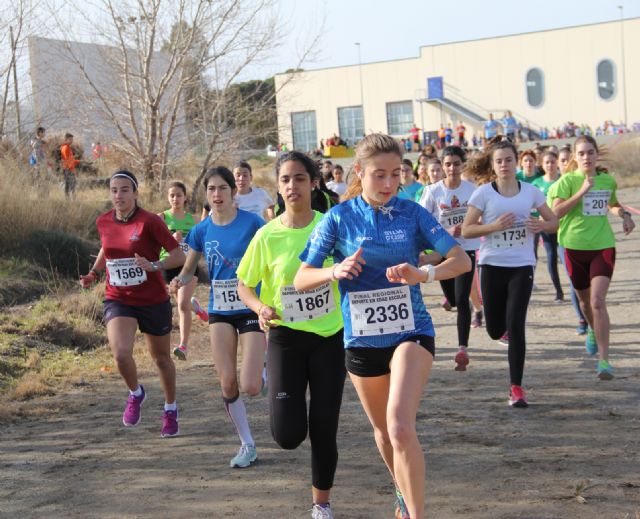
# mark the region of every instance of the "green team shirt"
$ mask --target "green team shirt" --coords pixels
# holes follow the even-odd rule
[[[262,303],[274,308],[280,316],[284,316],[282,298],[283,288],[293,286],[293,280],[301,264],[299,257],[304,250],[311,232],[324,215],[316,210],[314,219],[306,228],[293,229],[283,225],[279,217],[272,220],[256,232],[237,268],[237,276],[247,287],[255,288],[260,283],[260,299]],[[330,295],[333,299],[333,310],[324,316],[292,322],[274,321],[276,324],[326,337],[333,335],[343,328],[343,324],[337,282],[332,282]],[[323,263],[326,268],[334,263],[330,258]]]
[[[541,190],[546,197],[550,188],[557,180],[557,179],[551,182],[544,181],[544,177],[536,177],[530,184]],[[539,211],[532,211],[532,216],[539,217]]]
[[[600,173],[594,177],[594,186],[583,197],[565,216],[560,219],[558,238],[560,245],[566,248],[578,250],[600,250],[615,247],[615,238],[608,219],[608,206],[612,205],[617,203],[616,191],[617,187],[616,181],[610,174]],[[573,171],[565,174],[551,186],[547,195],[549,205],[553,208],[553,200],[557,198],[567,200],[579,191],[585,179],[585,174],[579,171]]]
[[[542,176],[538,170],[536,168],[536,172],[531,176],[527,176],[525,175],[523,170],[519,169],[518,169],[516,173],[516,179],[526,183],[532,184],[533,183],[535,179],[539,178]]]
[[[189,231],[196,225],[192,214],[185,211],[185,218],[181,219],[175,218],[170,209],[163,212],[163,219],[172,234],[178,231],[182,231],[182,239],[180,243],[181,248],[185,254],[188,252],[188,247],[185,242],[186,237]],[[169,253],[163,249],[161,249],[159,259],[161,260],[169,256]]]

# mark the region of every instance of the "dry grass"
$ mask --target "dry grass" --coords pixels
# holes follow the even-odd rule
[[[10,392],[8,396],[9,400],[24,400],[38,396],[48,395],[52,393],[51,387],[46,383],[44,375],[38,372],[28,371],[18,380],[14,388]]]
[[[605,150],[602,162],[608,169],[616,175],[616,179],[619,187],[636,187],[640,185],[640,138],[625,140],[614,146]]]

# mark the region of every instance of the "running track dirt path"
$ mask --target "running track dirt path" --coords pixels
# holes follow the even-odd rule
[[[439,287],[428,287],[425,294],[438,331],[436,364],[419,413],[419,436],[427,452],[427,516],[432,518],[635,519],[640,516],[640,313],[640,229],[623,239],[618,219],[612,219],[618,240],[618,261],[608,302],[612,321],[612,359],[617,378],[607,383],[596,380],[593,360],[585,356],[582,339],[574,334],[575,319],[569,303],[555,305],[543,258],[539,263],[528,323],[529,346],[524,384],[532,404],[527,410],[513,410],[506,405],[508,383],[505,347],[490,340],[483,329],[471,330],[471,364],[467,373],[454,372],[455,314],[441,311]],[[156,377],[150,372],[142,373],[149,397],[143,410],[143,423],[134,430],[125,429],[120,422],[125,396],[123,384],[115,374],[72,392],[33,403],[50,409],[40,417],[0,425],[0,518],[309,518],[309,443],[294,451],[279,450],[270,438],[266,401],[262,398],[248,399],[247,406],[258,447],[260,461],[248,470],[229,469],[228,462],[237,449],[237,439],[222,408],[203,326],[198,326],[189,362],[179,364],[178,381],[182,436],[172,439],[159,438],[161,395]],[[332,500],[336,518],[392,518],[392,486],[374,445],[370,427],[350,383],[347,382],[339,434],[340,458]],[[621,200],[640,208],[640,189],[621,191]]]

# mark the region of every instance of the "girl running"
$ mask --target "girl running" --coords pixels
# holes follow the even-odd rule
[[[536,178],[542,175],[538,172],[537,163],[538,158],[533,150],[525,150],[520,157],[520,167],[517,171],[516,175],[516,179],[521,182],[532,183],[535,178]]]
[[[509,404],[515,407],[528,407],[528,402],[522,384],[526,350],[525,335],[526,314],[533,284],[533,274],[536,261],[533,250],[533,238],[539,231],[556,232],[558,219],[546,204],[544,195],[536,188],[516,179],[517,150],[509,140],[492,143],[484,155],[474,160],[475,177],[481,185],[470,198],[468,211],[462,226],[462,236],[466,239],[485,237],[480,246],[480,281],[487,333],[494,339],[500,339],[507,331],[510,380],[510,391]],[[530,213],[537,209],[544,220],[532,217]]]
[[[249,425],[244,403],[240,395],[240,390],[251,396],[257,395],[261,389],[266,342],[255,313],[245,306],[238,297],[236,268],[250,241],[264,222],[258,215],[235,208],[234,199],[237,188],[233,174],[226,167],[216,167],[208,170],[203,179],[207,200],[212,209],[211,215],[194,227],[187,237],[187,243],[190,249],[183,269],[172,282],[170,287],[173,292],[181,290],[192,283],[199,259],[204,253],[211,282],[208,308],[210,339],[215,367],[219,378],[224,406],[235,427],[241,442],[239,452],[230,462],[231,467],[246,468],[257,459],[256,449]],[[238,352],[239,343],[243,350],[239,382],[237,377]]]
[[[263,189],[252,186],[252,168],[248,162],[242,161],[237,163],[233,170],[233,173],[237,187],[237,193],[235,196],[235,201],[237,208],[254,213],[260,217],[269,220],[274,219],[274,202],[269,194]]]
[[[397,196],[400,198],[410,200],[415,200],[416,193],[424,187],[422,184],[416,181],[416,177],[412,168],[412,164],[410,160],[404,159],[401,166],[401,188]]]
[[[465,161],[465,154],[461,147],[455,146],[449,146],[443,150],[441,158],[446,177],[437,183],[427,186],[419,202],[424,207],[435,217],[451,236],[455,238],[468,255],[472,266],[470,271],[454,278],[440,281],[445,297],[451,307],[457,307],[457,326],[459,349],[454,359],[456,371],[465,371],[469,361],[467,350],[471,323],[471,310],[469,301],[475,270],[475,251],[479,246],[479,239],[464,240],[461,235],[461,227],[468,208],[468,202],[475,189],[475,185],[461,179],[462,168]]]
[[[189,248],[185,241],[187,235],[197,222],[195,216],[185,211],[185,207],[187,200],[187,192],[185,184],[179,181],[174,181],[168,184],[168,200],[170,204],[170,209],[158,214],[164,221],[186,255]],[[194,276],[189,284],[181,287],[177,294],[177,302],[179,317],[180,343],[173,350],[174,355],[180,360],[186,360],[188,344],[191,330],[192,321],[191,300],[197,284],[197,277]],[[168,285],[180,272],[181,267],[167,270],[163,274]],[[163,248],[160,255],[160,260],[164,259],[169,255]],[[195,300],[194,305],[200,307]]]
[[[554,302],[559,303],[564,300],[564,295],[559,276],[558,269],[558,252],[557,233],[548,233],[544,231],[540,233],[546,253],[547,267],[548,272],[556,293]],[[541,190],[546,197],[551,187],[558,178],[558,157],[556,153],[547,150],[542,153],[541,160],[544,173],[543,177],[537,177],[531,184]]]
[[[388,135],[370,134],[356,145],[355,178],[345,196],[347,201],[332,209],[313,232],[301,257],[303,262],[294,282],[297,290],[312,290],[338,279],[344,323],[347,367],[364,409],[373,427],[378,448],[398,488],[398,517],[424,518],[425,465],[423,452],[416,433],[416,416],[422,393],[430,374],[435,347],[433,325],[422,298],[419,283],[454,277],[470,269],[469,258],[453,239],[426,210],[417,204],[394,196],[400,184],[402,152],[397,141]],[[428,248],[433,249],[447,259],[436,267],[425,265],[424,270],[417,268],[419,253]],[[327,267],[325,261],[331,255],[337,263]]]
[[[615,265],[615,237],[608,219],[608,212],[622,218],[622,230],[627,236],[635,227],[631,214],[620,205],[616,194],[617,186],[615,178],[597,168],[598,150],[596,140],[589,136],[580,136],[575,143],[575,168],[570,164],[567,173],[559,179],[552,192],[553,210],[560,219],[559,242],[565,249],[565,259],[573,286],[577,292],[582,311],[589,325],[586,341],[587,352],[591,355],[600,354],[596,372],[599,379],[606,380],[613,378],[613,368],[608,361],[609,353],[610,322],[606,304],[606,297]]]
[[[123,416],[124,426],[137,426],[141,418],[141,406],[146,397],[145,389],[138,381],[136,365],[133,355],[135,336],[138,327],[144,335],[149,351],[157,366],[165,398],[161,433],[163,437],[175,436],[179,433],[178,416],[176,402],[176,380],[175,369],[170,350],[170,335],[172,324],[172,308],[161,271],[174,268],[184,263],[184,254],[164,223],[158,216],[137,206],[138,184],[136,177],[130,171],[120,170],[112,175],[109,184],[113,209],[99,216],[96,222],[102,245],[95,262],[88,274],[80,277],[82,287],[87,288],[98,279],[98,273],[106,269],[106,287],[104,307],[104,316],[109,344],[119,371],[129,389],[129,397]],[[161,248],[168,250],[168,256],[163,260],[158,260]]]
[[[280,155],[276,163],[278,190],[283,196],[285,211],[258,231],[237,268],[240,296],[246,305],[256,313],[261,327],[268,330],[267,366],[272,436],[283,449],[296,449],[309,433],[311,445],[312,499],[312,519],[333,519],[329,500],[338,458],[336,437],[345,376],[344,355],[342,344],[342,321],[339,309],[336,284],[329,280],[314,290],[304,293],[297,292],[292,283],[300,263],[299,257],[312,231],[323,215],[311,208],[312,189],[319,174],[316,164],[303,153],[295,151]],[[306,399],[307,387],[310,395],[308,410]],[[255,293],[260,282],[260,296]]]

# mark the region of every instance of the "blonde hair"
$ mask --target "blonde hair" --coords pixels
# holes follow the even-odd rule
[[[403,156],[399,142],[389,135],[378,133],[374,133],[364,137],[356,146],[355,151],[355,158],[354,165],[358,165],[361,170],[364,170],[366,162],[379,154],[390,153],[396,154],[401,160]],[[362,194],[362,181],[358,175],[352,175],[348,188],[340,200],[344,201],[354,198]],[[351,173],[355,172],[353,167]]]

